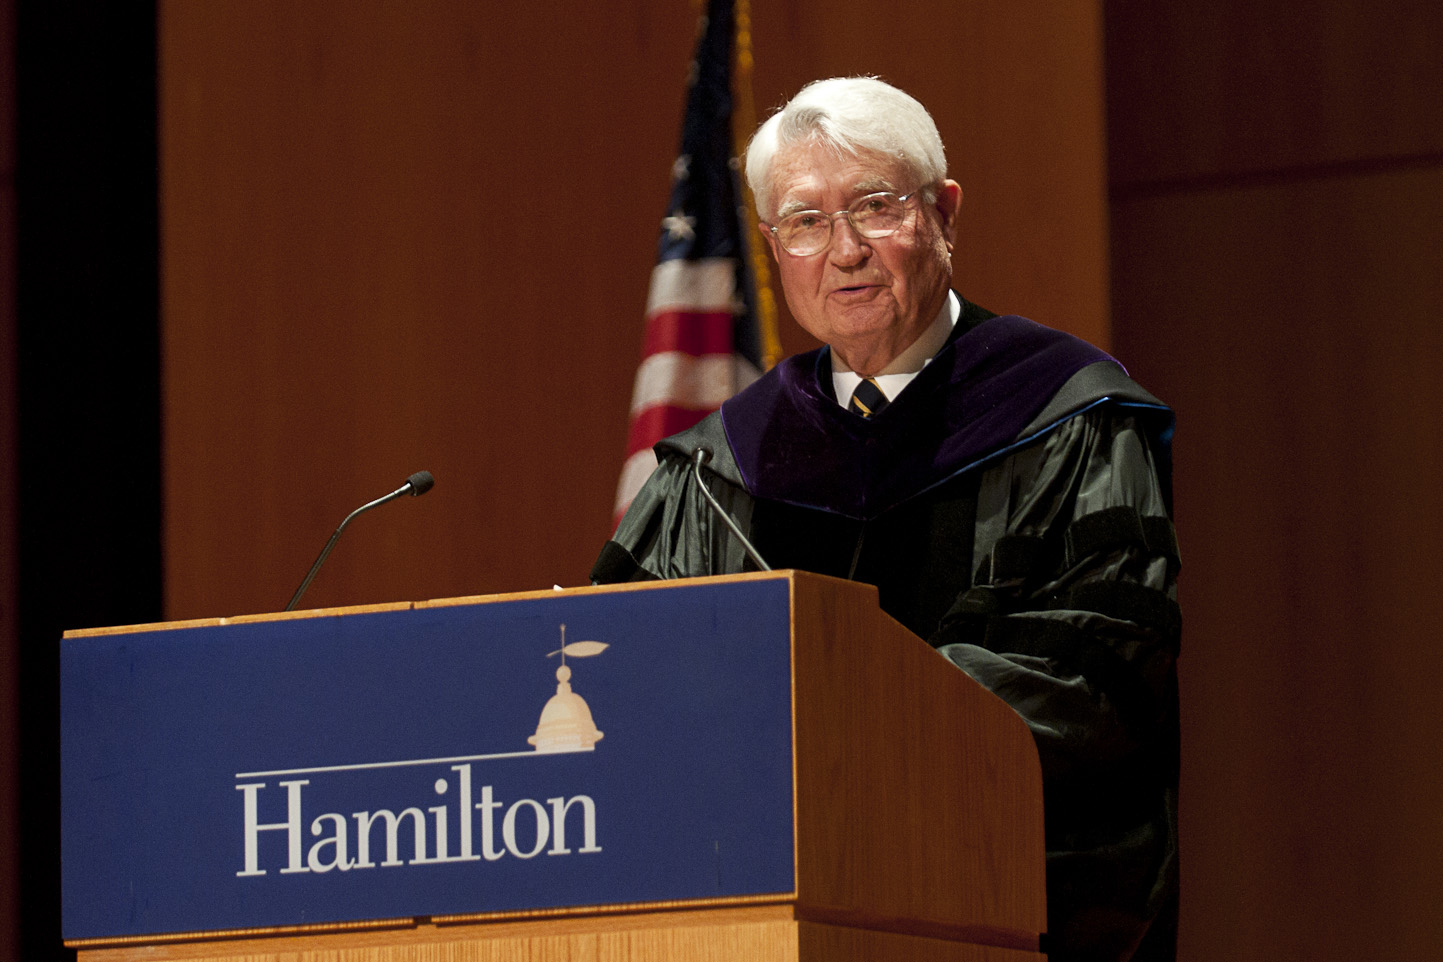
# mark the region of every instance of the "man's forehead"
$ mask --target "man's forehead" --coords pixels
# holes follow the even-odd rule
[[[874,156],[839,156],[827,150],[812,148],[788,152],[779,157],[774,168],[774,191],[779,217],[798,210],[813,208],[839,195],[845,200],[881,190],[895,190],[899,188],[902,173],[900,163],[889,158]]]

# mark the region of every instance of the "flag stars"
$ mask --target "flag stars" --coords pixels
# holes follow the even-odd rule
[[[689,179],[690,173],[691,156],[688,154],[681,154],[676,159],[672,167],[672,173],[674,181],[683,181]]]
[[[695,227],[697,220],[694,216],[686,216],[682,210],[676,210],[669,216],[664,218],[661,223],[662,228],[667,231],[670,239],[674,241],[695,239]]]

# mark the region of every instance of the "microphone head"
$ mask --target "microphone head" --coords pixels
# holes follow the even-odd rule
[[[434,486],[435,480],[432,474],[428,471],[420,471],[411,475],[407,480],[411,488],[410,494],[414,497],[418,497],[428,491]]]

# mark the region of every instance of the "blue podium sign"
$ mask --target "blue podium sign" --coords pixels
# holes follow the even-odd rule
[[[775,579],[598,593],[79,637],[62,642],[63,935],[70,940],[602,905],[794,893],[789,583]]]

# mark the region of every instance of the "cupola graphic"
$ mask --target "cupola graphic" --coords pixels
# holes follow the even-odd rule
[[[547,658],[560,655],[561,663],[556,672],[557,690],[543,708],[535,734],[526,739],[538,753],[556,753],[594,750],[595,743],[603,738],[603,733],[597,729],[589,706],[584,699],[573,691],[570,682],[572,670],[566,663],[567,656],[578,658],[598,655],[609,647],[606,643],[588,640],[579,641],[567,644],[565,638],[566,624],[561,624],[561,648],[548,654]]]

